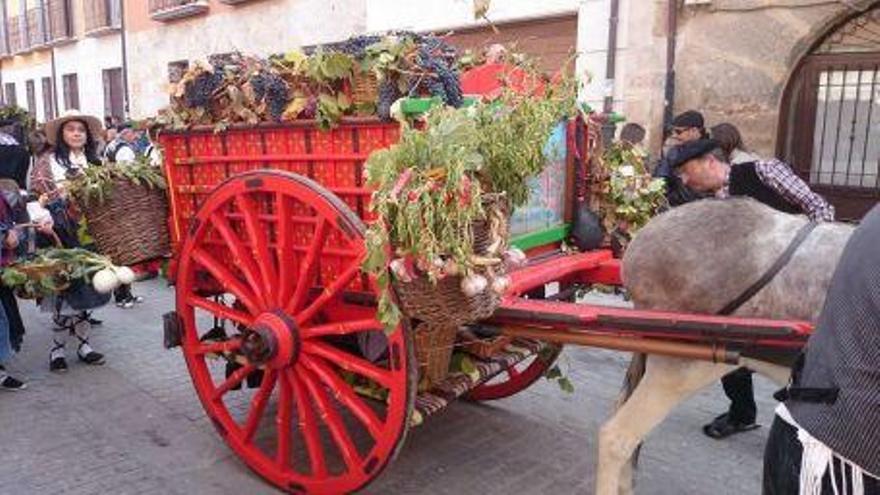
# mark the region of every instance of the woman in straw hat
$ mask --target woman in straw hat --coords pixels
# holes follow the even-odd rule
[[[98,144],[97,140],[103,129],[99,119],[71,109],[60,117],[46,124],[46,135],[49,143],[53,148],[37,159],[31,173],[31,188],[52,213],[55,231],[64,248],[78,247],[78,223],[70,211],[70,205],[65,186],[68,181],[82,173],[89,166],[102,164],[97,153]],[[62,372],[67,370],[65,348],[69,336],[73,335],[78,340],[77,355],[80,360],[89,365],[99,365],[104,363],[104,356],[92,349],[88,341],[91,325],[95,323],[87,311],[73,309],[62,297],[44,300],[45,307],[54,311],[55,334],[49,360],[51,371]],[[95,301],[95,305],[102,305],[108,301]]]

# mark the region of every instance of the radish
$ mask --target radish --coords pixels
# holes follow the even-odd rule
[[[454,259],[450,258],[444,262],[443,270],[447,275],[451,276],[455,276],[460,274],[460,269],[458,263],[456,263]]]
[[[131,268],[124,266],[114,268],[114,270],[116,275],[119,280],[120,284],[127,285],[131,284],[135,281],[136,275]]]
[[[402,282],[407,283],[412,281],[412,277],[407,269],[406,264],[404,260],[399,258],[392,261],[389,265],[389,267],[395,277]]]
[[[485,291],[488,285],[488,281],[484,276],[476,274],[471,274],[464,278],[461,283],[461,291],[468,297],[474,297]]]
[[[96,292],[104,294],[109,293],[119,287],[120,281],[116,274],[109,268],[105,268],[93,274],[92,284]]]
[[[507,263],[513,266],[522,266],[527,260],[525,253],[521,250],[517,248],[512,248],[504,253],[504,258]]]

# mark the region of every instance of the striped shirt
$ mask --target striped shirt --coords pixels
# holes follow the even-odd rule
[[[812,221],[834,221],[835,208],[819,195],[810,189],[809,185],[796,175],[788,164],[777,159],[755,161],[755,171],[762,182],[767,186],[775,191],[790,203],[799,207]],[[718,196],[725,197],[729,196],[728,187],[726,184]]]

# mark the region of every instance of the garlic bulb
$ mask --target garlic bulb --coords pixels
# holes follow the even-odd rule
[[[484,276],[476,274],[471,274],[463,279],[460,286],[463,293],[468,297],[474,297],[485,291],[488,286],[488,281]]]
[[[93,275],[92,284],[96,292],[104,294],[109,293],[119,287],[120,283],[119,279],[112,269],[108,268],[104,268]]]
[[[132,269],[123,265],[122,267],[115,267],[114,269],[115,273],[121,284],[125,285],[132,284],[135,280],[136,276]]]

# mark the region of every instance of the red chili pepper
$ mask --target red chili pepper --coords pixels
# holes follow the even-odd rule
[[[412,176],[413,172],[413,168],[406,168],[400,176],[390,192],[391,199],[396,199],[399,195],[402,190],[410,180]]]

